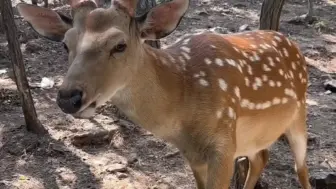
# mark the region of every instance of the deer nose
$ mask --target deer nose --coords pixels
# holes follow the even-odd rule
[[[57,103],[58,105],[64,113],[73,114],[77,112],[78,112],[81,107],[82,103],[82,99],[83,93],[81,90],[75,89],[73,90],[59,90],[57,97]]]

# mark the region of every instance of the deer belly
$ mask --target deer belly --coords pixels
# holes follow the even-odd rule
[[[238,118],[237,122],[236,133],[236,157],[241,156],[247,156],[252,155],[261,150],[268,148],[292,125],[293,121],[299,112],[295,105],[287,104],[286,107],[273,107],[268,109],[268,111],[264,111],[256,112],[256,114]]]

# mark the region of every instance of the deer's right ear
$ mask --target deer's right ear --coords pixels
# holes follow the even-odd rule
[[[56,41],[62,41],[67,30],[69,30],[72,26],[72,19],[67,17],[52,10],[45,8],[27,4],[23,3],[20,3],[17,5],[17,9],[19,13],[31,26],[34,30],[42,36],[51,40]]]

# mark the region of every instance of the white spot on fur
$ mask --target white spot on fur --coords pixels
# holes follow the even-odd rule
[[[270,67],[269,67],[265,64],[263,64],[263,70],[266,71],[271,71]]]
[[[251,44],[250,47],[255,49],[256,47],[257,49],[257,46],[253,44]]]
[[[300,107],[301,105],[300,101],[297,101],[297,106]]]
[[[227,84],[225,80],[221,78],[218,79],[218,80],[220,88],[224,91],[227,91]]]
[[[292,43],[291,42],[287,37],[286,40],[289,46],[292,46]]]
[[[280,62],[280,58],[278,57],[275,58],[277,62]]]
[[[293,70],[296,70],[296,66],[295,62],[293,62],[291,63]]]
[[[246,52],[242,52],[242,53],[245,58],[249,58],[249,56]]]
[[[235,94],[239,100],[241,98],[240,93],[240,89],[236,86],[234,89]]]
[[[299,58],[300,58],[300,56],[297,52],[296,57]]]
[[[248,86],[250,85],[250,81],[247,76],[246,78],[245,76],[245,85]]]
[[[252,87],[255,91],[256,89],[257,91],[258,87],[255,82],[254,84],[253,82]]]
[[[279,42],[283,41],[282,40],[279,36],[274,36],[275,39]]]
[[[278,45],[276,41],[273,40],[272,42],[272,46],[273,44],[276,48],[277,46]]]
[[[261,78],[257,77],[255,79],[255,83],[256,85],[261,87],[262,86],[262,82]]]
[[[256,107],[255,103],[251,102],[249,102],[248,107],[251,111],[252,110],[255,109],[255,105]]]
[[[294,90],[292,89],[285,88],[284,91],[285,94],[291,97],[296,98],[297,96]]]
[[[262,109],[262,104],[260,103],[258,103],[255,105],[255,109]]]
[[[270,66],[274,67],[275,65],[275,64],[272,58],[271,57],[267,57],[267,58],[269,62]]]
[[[274,97],[272,101],[272,104],[275,105],[280,104],[281,100],[280,98],[276,97]]]
[[[275,82],[273,80],[269,80],[269,84],[272,88],[273,87],[275,86]]]
[[[265,75],[262,75],[262,79],[264,82],[268,80],[268,79],[267,75],[263,74]]]
[[[234,47],[233,48],[236,52],[240,52],[240,50],[238,48]]]
[[[228,116],[233,119],[235,119],[236,116],[234,111],[230,106],[228,109]]]
[[[207,65],[209,65],[213,62],[208,58],[205,58],[204,60]]]
[[[238,69],[242,74],[243,72],[243,71],[240,65],[239,64],[236,65]]]
[[[289,74],[292,79],[294,79],[294,75],[292,71],[290,69]]]
[[[279,81],[276,82],[277,87],[281,87],[282,83]]]
[[[283,76],[284,75],[284,71],[281,69],[279,69],[279,74]]]
[[[288,102],[288,98],[284,97],[283,97],[281,101],[282,104],[286,104]]]
[[[260,47],[265,50],[269,49],[268,48],[266,45],[262,44],[261,43]]]
[[[199,83],[203,86],[208,86],[209,84],[209,82],[202,78],[200,80],[199,78]]]
[[[247,65],[247,70],[250,75],[253,75],[252,68],[250,65]]]
[[[218,58],[217,59],[216,57],[215,62],[218,66],[223,66],[224,65],[222,60]]]
[[[231,59],[225,59],[225,60],[228,64],[232,66],[236,66],[236,64],[235,60]]]
[[[289,54],[286,48],[283,48],[283,52],[285,57],[289,57]]]
[[[266,109],[270,107],[271,107],[271,102],[269,101],[267,101],[262,104],[262,109]]]
[[[258,56],[256,52],[253,52],[253,56],[255,61],[260,61],[260,57]]]
[[[222,118],[222,110],[218,110],[216,113],[216,115],[218,119]]]
[[[249,102],[250,101],[246,99],[242,99],[240,103],[241,107],[244,107],[242,108],[247,107],[248,107]]]

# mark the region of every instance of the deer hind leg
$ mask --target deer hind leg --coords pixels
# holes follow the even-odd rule
[[[300,116],[293,122],[293,126],[288,129],[285,134],[287,138],[295,159],[295,164],[296,170],[299,180],[300,183],[303,189],[311,189],[311,186],[309,182],[309,175],[308,168],[306,163],[307,141],[306,115],[304,110],[302,109],[301,113],[300,111]]]
[[[248,156],[249,162],[249,169],[246,180],[244,185],[244,189],[254,189],[255,186],[263,170],[266,165],[269,158],[269,151],[266,149],[260,151],[255,154]]]

